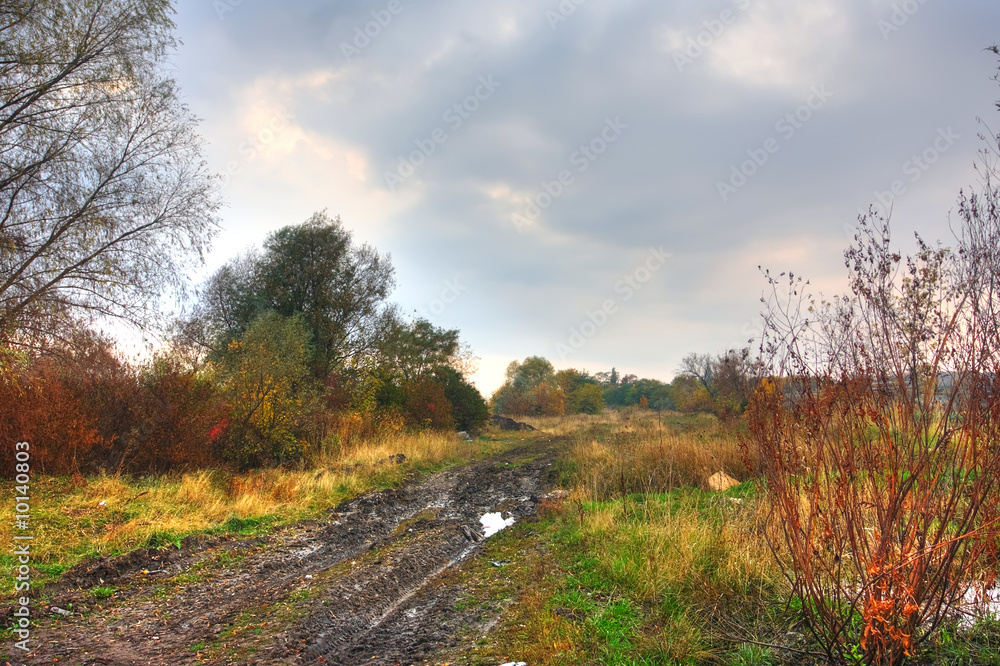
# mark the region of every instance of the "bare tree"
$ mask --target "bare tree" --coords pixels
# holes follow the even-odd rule
[[[152,321],[163,293],[182,294],[190,261],[201,256],[214,232],[218,199],[201,155],[193,118],[179,100],[175,84],[161,68],[173,45],[170,0],[0,0],[0,344],[30,345],[59,335],[72,319],[113,316],[141,326]]]
[[[765,309],[761,358],[771,374],[754,393],[748,412],[749,443],[759,452],[772,510],[771,543],[814,634],[832,663],[901,664],[945,622],[962,613],[982,613],[980,605],[997,583],[1000,536],[1000,277],[1000,136],[982,136],[985,146],[979,157],[980,187],[960,194],[955,250],[917,240],[917,251],[908,257],[892,247],[888,221],[870,210],[845,256],[851,292],[831,301],[813,301],[801,277],[768,275],[773,291]]]
[[[699,354],[695,352],[691,352],[682,358],[680,370],[680,374],[692,377],[698,380],[705,388],[709,393],[714,398],[713,373],[715,362],[711,354]]]

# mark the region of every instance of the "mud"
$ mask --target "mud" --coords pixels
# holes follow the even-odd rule
[[[561,443],[535,439],[522,448],[440,473],[397,489],[366,494],[334,509],[326,520],[296,524],[265,538],[191,538],[176,548],[137,551],[121,557],[79,565],[65,574],[50,604],[64,609],[71,603],[74,615],[39,618],[33,626],[31,654],[9,650],[11,664],[53,663],[127,665],[138,664],[422,664],[440,650],[453,652],[463,628],[495,626],[497,619],[457,607],[462,583],[443,574],[468,558],[476,557],[483,539],[479,517],[498,510],[519,520],[532,516],[555,480],[552,464]],[[95,586],[120,586],[114,597],[98,602],[89,591]]]

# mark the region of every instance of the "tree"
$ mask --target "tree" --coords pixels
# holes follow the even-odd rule
[[[642,397],[646,397],[651,408],[656,410],[673,409],[676,407],[671,397],[672,386],[653,379],[638,379],[634,383],[630,390],[631,398],[630,404],[640,404]]]
[[[379,360],[381,366],[401,375],[407,381],[413,380],[439,366],[449,366],[456,362],[460,353],[459,333],[457,329],[445,329],[436,327],[424,318],[410,323],[405,323],[394,319],[389,324],[379,344]]]
[[[374,354],[387,329],[399,325],[394,309],[385,302],[394,284],[389,255],[380,255],[369,245],[354,245],[350,231],[345,229],[339,217],[334,220],[321,211],[300,225],[285,227],[269,236],[260,252],[251,251],[222,267],[206,282],[202,300],[188,329],[203,337],[203,343],[217,353],[225,349],[229,341],[239,338],[256,318],[269,311],[288,317],[301,316],[311,337],[310,369],[316,379],[321,380],[350,360]]]
[[[483,428],[489,416],[489,408],[479,391],[463,377],[461,373],[453,368],[445,366],[438,366],[433,371],[433,378],[444,388],[444,396],[452,407],[452,417],[457,428],[469,432],[477,432]]]
[[[508,414],[513,416],[540,415],[543,409],[540,405],[539,398],[544,402],[544,409],[551,411],[556,410],[556,396],[552,392],[551,387],[555,382],[555,373],[551,362],[542,357],[535,356],[526,358],[523,362],[511,361],[506,370],[506,382],[494,394],[491,399],[491,409],[494,414]],[[541,391],[536,389],[545,384]]]
[[[527,391],[533,388],[542,382],[554,377],[554,368],[548,360],[542,357],[533,356],[527,358],[522,362],[513,361],[506,370],[506,379],[520,389]]]
[[[228,391],[231,405],[231,421],[226,434],[228,455],[243,467],[294,459],[303,453],[299,433],[302,417],[306,412],[312,399],[308,384],[309,336],[307,326],[301,316],[285,317],[270,311],[254,321],[240,340],[232,342],[219,365],[220,374]]]
[[[680,412],[711,412],[714,407],[714,402],[703,381],[689,374],[679,374],[671,383],[669,393],[669,400]]]
[[[533,388],[529,394],[532,404],[532,414],[539,416],[562,416],[565,412],[565,397],[562,391],[558,386],[554,386],[545,381],[543,381]]]
[[[163,65],[174,45],[171,3],[166,0],[105,0],[85,3],[68,0],[13,0],[0,7],[0,344],[33,345],[64,335],[68,323],[80,317],[116,317],[141,326],[155,319],[155,306],[165,290],[182,293],[188,264],[204,251],[215,229],[216,191],[202,159],[194,121],[181,102],[175,83],[164,74]]]
[[[575,369],[569,368],[556,373],[554,378],[556,382],[566,396],[570,396],[581,386],[593,380],[585,373]]]
[[[715,406],[715,413],[721,417],[732,417],[742,415],[756,386],[760,372],[755,359],[751,355],[749,348],[731,349],[715,358],[712,369]]]
[[[368,244],[355,245],[339,217],[332,219],[324,212],[318,212],[302,225],[286,227],[272,234],[265,243],[257,271],[264,307],[286,316],[301,314],[308,326],[312,336],[314,374],[321,378],[347,359],[374,351],[383,330],[390,320],[392,310],[385,302],[395,283],[389,255],[381,255]]]
[[[573,413],[598,414],[604,409],[604,402],[603,393],[599,385],[592,383],[587,383],[576,389],[571,396],[571,407]]]
[[[686,355],[681,362],[681,369],[680,374],[692,377],[698,380],[703,386],[710,396],[714,397],[714,387],[713,385],[715,361],[710,354],[700,354],[692,352]]]

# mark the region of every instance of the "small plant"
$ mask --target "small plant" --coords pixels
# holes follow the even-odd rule
[[[115,594],[117,588],[106,586],[100,586],[90,589],[90,595],[98,600],[110,598]]]
[[[774,663],[774,656],[770,648],[749,644],[744,644],[737,649],[729,663],[732,666],[769,666]]]

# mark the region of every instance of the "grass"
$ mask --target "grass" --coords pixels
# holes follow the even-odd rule
[[[573,438],[572,452],[562,463],[562,480],[571,492],[565,501],[544,503],[540,521],[515,526],[487,542],[487,553],[471,574],[470,597],[462,603],[507,608],[502,628],[477,647],[471,663],[488,664],[513,660],[542,665],[599,664],[769,664],[775,656],[766,648],[730,641],[726,634],[734,623],[755,633],[785,622],[774,610],[783,593],[785,582],[774,565],[761,531],[762,518],[756,482],[750,479],[723,494],[703,491],[707,477],[720,469],[745,480],[748,476],[740,460],[737,434],[712,417],[633,411],[620,414],[529,420],[534,426]],[[501,569],[489,564],[499,559],[511,562]]]
[[[606,412],[600,415],[582,415],[528,419],[531,424],[549,433],[570,436],[575,442],[573,453],[567,463],[573,475],[566,480],[587,496],[604,498],[633,493],[644,493],[685,486],[705,488],[708,477],[721,470],[740,481],[751,477],[739,445],[738,426],[727,424],[708,414],[687,415],[674,412],[659,413],[646,410],[627,409],[620,412]]]
[[[216,470],[142,478],[99,476],[82,479],[36,476],[31,481],[32,586],[37,588],[57,579],[68,568],[85,559],[122,553],[136,548],[178,545],[186,535],[210,532],[249,535],[263,534],[277,526],[316,516],[350,498],[370,490],[398,485],[412,474],[432,471],[505,446],[505,439],[484,441],[469,445],[451,433],[396,434],[364,442],[322,458],[310,469],[269,469],[237,474]],[[0,539],[11,544],[14,531],[14,503],[5,503],[0,512]],[[0,584],[4,590],[12,590],[15,559],[9,552],[0,556]],[[400,453],[407,457],[403,465],[385,462],[389,456]]]
[[[721,505],[714,518],[699,508],[714,501],[699,490],[689,490],[647,502],[625,499],[585,505],[582,524],[571,503],[552,510],[537,523],[517,525],[492,539],[471,578],[477,581],[464,604],[499,607],[509,604],[504,624],[475,654],[470,662],[484,665],[513,660],[542,665],[623,664],[765,663],[766,651],[748,646],[734,647],[718,638],[712,616],[723,613],[752,623],[761,600],[775,597],[777,584],[767,559],[756,557],[746,542],[731,530],[719,530],[717,521],[733,510]],[[502,568],[491,565],[492,560],[510,562]]]
[[[766,498],[759,482],[750,476],[756,463],[741,451],[739,426],[722,423],[710,416],[631,411],[594,416],[528,420],[535,426],[572,437],[574,445],[563,465],[562,480],[571,493],[564,502],[548,506],[542,519],[533,525],[521,525],[487,547],[500,551],[487,557],[514,557],[503,575],[508,587],[487,584],[477,588],[481,603],[499,605],[515,589],[502,629],[477,648],[478,664],[512,660],[541,665],[584,664],[721,664],[739,666],[799,663],[801,655],[759,644],[789,645],[790,640],[797,649],[816,650],[789,599],[789,587],[767,544]],[[1000,664],[1000,620],[984,617],[968,628],[946,627],[915,658],[915,663]],[[707,477],[722,470],[743,483],[725,492],[708,492]],[[523,543],[529,530],[537,530],[533,550]],[[483,569],[475,574],[488,580],[502,574]]]

